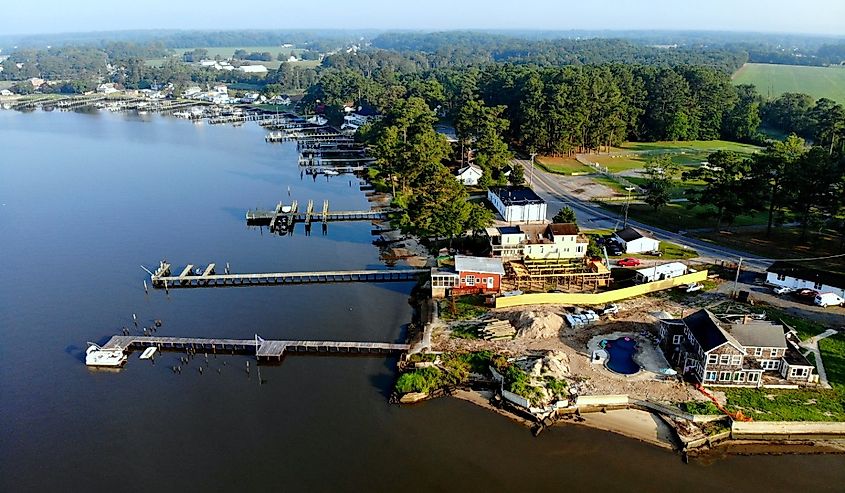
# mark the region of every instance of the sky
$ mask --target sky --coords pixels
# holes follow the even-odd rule
[[[445,30],[456,29],[527,29],[558,30],[581,29],[633,30],[648,29],[745,31],[845,35],[845,0],[509,0],[325,0],[301,2],[278,0],[145,0],[134,2],[95,0],[40,0],[36,2],[8,1],[0,9],[0,35],[147,29],[241,29],[351,28]]]

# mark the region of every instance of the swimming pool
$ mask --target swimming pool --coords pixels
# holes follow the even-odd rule
[[[606,364],[607,368],[617,373],[628,375],[636,373],[640,370],[640,366],[634,361],[633,357],[636,352],[636,341],[628,337],[624,337],[613,340],[607,342],[604,347],[608,354],[609,358]]]

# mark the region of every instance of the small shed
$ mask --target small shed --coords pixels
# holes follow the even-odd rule
[[[654,251],[659,249],[660,241],[640,231],[630,227],[625,228],[615,232],[614,235],[623,246],[624,252],[627,254],[641,253]]]

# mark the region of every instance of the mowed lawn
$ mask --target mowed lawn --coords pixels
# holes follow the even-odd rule
[[[710,141],[670,141],[648,142],[627,142],[618,147],[612,148],[610,155],[587,155],[588,160],[607,167],[612,174],[630,170],[643,169],[649,161],[660,155],[668,155],[672,162],[684,168],[691,168],[697,166],[706,161],[710,154],[719,150],[732,151],[749,155],[759,151],[759,147],[751,145],[721,140],[714,140]]]
[[[587,166],[581,163],[574,158],[568,157],[536,156],[535,163],[541,168],[548,172],[562,174],[570,175],[573,173],[589,173],[593,170]]]
[[[733,75],[733,84],[752,84],[756,86],[759,93],[765,97],[774,98],[785,92],[807,93],[817,99],[824,97],[837,101],[841,104],[845,104],[845,67],[817,67],[767,64],[747,63]]]

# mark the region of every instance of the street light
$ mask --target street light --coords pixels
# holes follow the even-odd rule
[[[627,228],[628,212],[630,201],[631,192],[636,188],[632,186],[628,186],[630,187],[625,187],[625,189],[628,193],[626,199],[624,210],[624,216],[623,229]]]

